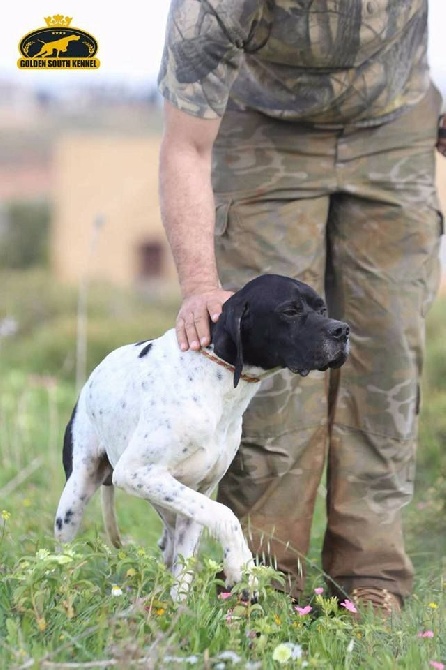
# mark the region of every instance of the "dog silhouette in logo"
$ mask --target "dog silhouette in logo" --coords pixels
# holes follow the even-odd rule
[[[81,37],[78,35],[73,35],[49,42],[44,42],[41,40],[39,40],[43,45],[39,53],[37,53],[33,58],[42,57],[51,57],[56,51],[56,57],[59,57],[59,54],[66,52],[71,41],[78,41]]]

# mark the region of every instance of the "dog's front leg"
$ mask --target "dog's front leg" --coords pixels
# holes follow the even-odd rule
[[[163,465],[153,464],[147,465],[137,461],[129,449],[125,452],[115,467],[113,477],[113,484],[125,490],[129,493],[145,499],[158,506],[184,516],[202,526],[207,527],[209,531],[223,547],[224,555],[223,563],[228,583],[233,584],[242,580],[243,567],[251,567],[253,563],[252,556],[243,534],[240,523],[232,511],[224,505],[210,499],[205,495],[186,487],[173,477]]]
[[[192,519],[179,515],[177,517],[174,535],[174,544],[172,572],[176,580],[174,585],[171,590],[173,600],[182,600],[186,598],[193,579],[193,571],[187,567],[188,560],[194,556],[198,545],[203,528],[204,527]]]

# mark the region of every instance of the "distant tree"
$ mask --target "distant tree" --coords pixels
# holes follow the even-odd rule
[[[15,201],[3,206],[0,219],[0,268],[21,269],[37,266],[45,266],[48,262],[50,215],[50,207],[48,201]]]

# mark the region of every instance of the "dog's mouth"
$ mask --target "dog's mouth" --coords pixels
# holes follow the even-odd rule
[[[302,377],[307,377],[312,370],[325,371],[330,368],[335,369],[339,368],[343,365],[347,358],[347,351],[342,351],[338,356],[327,363],[320,366],[316,365],[313,367],[288,367],[292,373],[300,375]]]

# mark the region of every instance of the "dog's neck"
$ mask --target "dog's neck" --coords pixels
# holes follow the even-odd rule
[[[212,345],[205,349],[201,349],[200,353],[210,360],[223,367],[233,373],[235,368],[234,369],[234,365],[228,362],[224,359],[217,355],[214,350]],[[251,374],[247,372],[242,372],[239,378],[248,383],[259,383],[267,373],[260,368],[255,368],[255,372],[259,374]]]
[[[211,324],[211,345],[206,350],[202,350],[203,353],[231,371],[234,371],[236,359],[236,345],[226,329],[224,323],[224,319],[220,318],[218,322]],[[249,352],[244,352],[246,353],[243,371],[241,377],[245,381],[260,381],[274,373],[276,369],[272,370],[263,368],[249,358]]]

